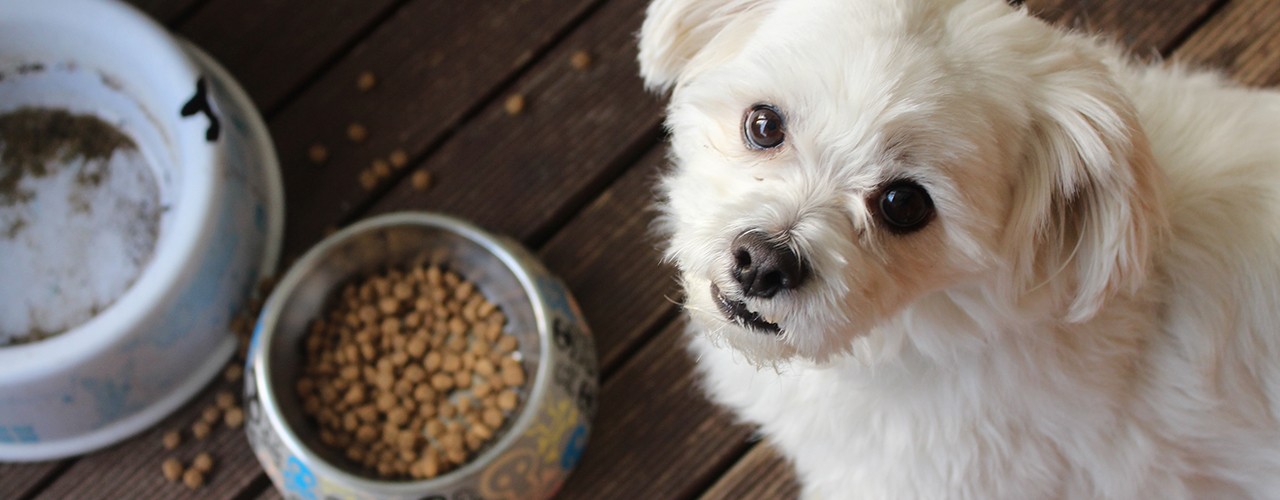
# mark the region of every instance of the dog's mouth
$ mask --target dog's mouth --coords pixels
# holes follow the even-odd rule
[[[776,334],[782,333],[780,327],[776,324],[764,320],[759,313],[750,311],[744,301],[730,299],[722,293],[716,284],[712,283],[710,290],[721,312],[741,326],[761,332]]]

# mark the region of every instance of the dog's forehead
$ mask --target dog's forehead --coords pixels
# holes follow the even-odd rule
[[[762,97],[781,100],[780,104],[802,114],[796,124],[816,131],[848,127],[855,122],[878,121],[881,127],[896,114],[925,112],[930,106],[930,96],[943,93],[916,88],[922,85],[944,85],[938,43],[943,31],[944,11],[934,2],[911,0],[868,0],[835,2],[816,0],[788,0],[780,2],[744,47],[737,61],[740,71],[755,75]]]

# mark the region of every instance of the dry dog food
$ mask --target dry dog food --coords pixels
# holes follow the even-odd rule
[[[374,88],[377,82],[375,75],[369,71],[363,71],[357,78],[356,86],[361,92],[366,92]]]
[[[368,131],[366,127],[358,123],[351,123],[347,129],[347,135],[350,140],[357,143],[365,140],[368,136]]]
[[[159,237],[164,199],[150,161],[142,154],[134,140],[115,125],[92,114],[75,114],[63,108],[20,108],[0,115],[0,345],[33,342],[73,329],[113,304],[134,282],[148,264]]]
[[[417,267],[405,272],[393,270],[344,287],[333,308],[313,324],[305,340],[305,367],[295,384],[305,412],[319,427],[319,439],[371,473],[386,478],[431,478],[463,464],[495,436],[516,409],[526,377],[515,337],[501,333],[506,317],[498,307],[484,298],[474,285],[455,274],[433,267]]]
[[[414,189],[420,191],[426,191],[431,185],[431,174],[425,170],[418,170],[413,173],[411,177],[411,184]]]
[[[326,162],[329,157],[329,153],[327,147],[322,144],[316,143],[311,146],[308,150],[308,157],[313,163],[320,164]]]
[[[526,105],[525,98],[522,94],[513,94],[506,99],[504,103],[504,110],[510,115],[517,115],[524,111],[525,105]]]
[[[585,70],[589,68],[593,61],[591,55],[585,51],[580,50],[572,54],[570,61],[572,66],[576,69],[581,70]]]

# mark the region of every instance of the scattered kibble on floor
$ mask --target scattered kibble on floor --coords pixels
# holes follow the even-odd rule
[[[425,170],[418,170],[411,175],[411,182],[412,186],[415,190],[422,191],[426,191],[431,185],[431,176],[429,172]]]
[[[181,434],[177,431],[168,431],[163,436],[163,445],[165,449],[170,450],[174,449],[181,444]]]
[[[387,161],[379,158],[374,160],[371,165],[371,169],[376,177],[380,179],[385,179],[391,175],[391,167]]]
[[[184,484],[193,490],[201,488],[204,484],[204,477],[202,473],[194,468],[186,470],[182,477]]]
[[[232,363],[224,370],[224,378],[229,382],[238,382],[243,375],[243,367],[236,363]]]
[[[363,142],[368,136],[368,131],[366,127],[359,123],[351,123],[347,129],[347,135],[350,140],[354,142]]]
[[[213,460],[210,454],[202,452],[193,459],[192,468],[202,473],[207,473],[213,469]]]
[[[359,177],[359,182],[365,190],[371,190],[378,185],[378,180],[373,171],[369,169],[365,169],[360,172]]]
[[[524,111],[526,104],[526,98],[521,94],[513,94],[507,98],[504,104],[504,108],[509,115],[518,115]]]
[[[376,76],[371,71],[363,71],[357,78],[356,85],[358,89],[363,92],[366,92],[374,88],[377,82]]]
[[[323,163],[329,160],[329,148],[324,147],[324,144],[315,143],[317,144],[312,144],[310,148],[307,148],[307,158],[310,158],[312,163]]]
[[[163,461],[161,465],[163,474],[166,479],[172,482],[176,482],[182,477],[184,468],[182,464],[178,460],[170,458]]]
[[[239,407],[232,407],[227,410],[224,415],[224,422],[228,427],[235,428],[239,428],[244,422],[244,415],[243,410]]]
[[[228,410],[236,405],[236,399],[235,394],[230,391],[221,391],[215,396],[215,400],[217,407],[223,410]]]
[[[207,422],[201,420],[193,423],[191,429],[193,436],[197,439],[203,439],[211,433],[212,429],[211,425]]]
[[[398,169],[403,167],[408,164],[409,158],[407,152],[402,149],[396,149],[391,152],[388,159],[390,162],[391,166]]]
[[[211,425],[211,426],[221,419],[221,410],[216,406],[209,406],[203,410],[202,417],[202,421],[203,421]]]
[[[582,70],[588,69],[592,64],[593,61],[591,55],[587,52],[583,50],[576,51],[578,52],[573,53],[570,59],[571,64],[575,69]]]

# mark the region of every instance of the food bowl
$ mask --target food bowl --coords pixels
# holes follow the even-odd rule
[[[517,243],[448,216],[408,212],[380,216],[360,222],[325,239],[301,258],[281,280],[265,304],[252,340],[245,380],[246,430],[259,460],[283,496],[290,499],[543,499],[557,491],[582,454],[594,412],[598,381],[594,343],[581,314],[566,287]],[[379,480],[365,474],[339,452],[321,444],[314,422],[307,420],[295,384],[303,364],[303,340],[310,326],[334,302],[342,286],[382,271],[424,264],[439,266],[463,276],[507,315],[504,333],[517,337],[525,370],[533,375],[521,392],[519,407],[487,448],[453,471],[427,480]]]
[[[129,286],[115,300],[82,323],[42,341],[0,347],[0,461],[46,460],[79,454],[115,443],[154,424],[193,396],[217,374],[237,348],[229,320],[244,304],[260,277],[272,274],[279,251],[283,220],[283,199],[278,166],[269,136],[250,100],[221,67],[130,6],[112,0],[0,0],[0,113],[26,108],[61,109],[83,116],[94,115],[131,138],[155,178],[163,208],[152,254]]]

